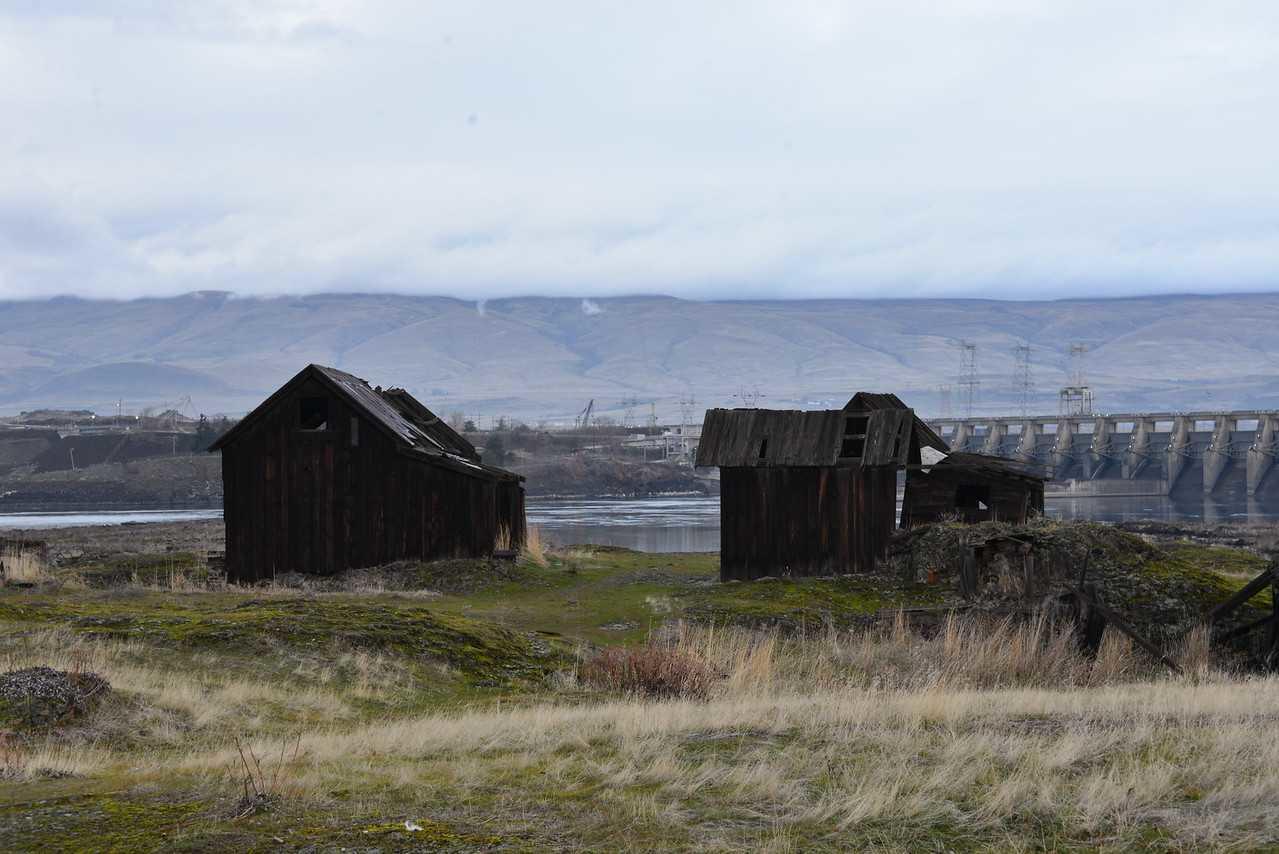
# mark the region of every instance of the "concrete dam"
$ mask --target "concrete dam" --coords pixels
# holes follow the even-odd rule
[[[1039,466],[1050,478],[1048,494],[1073,497],[1156,496],[1213,498],[1254,507],[1279,508],[1279,411],[1204,412],[945,418],[928,420],[954,450],[1010,457]]]

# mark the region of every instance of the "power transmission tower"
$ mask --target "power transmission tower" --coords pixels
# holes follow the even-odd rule
[[[1059,391],[1059,410],[1061,415],[1092,415],[1094,410],[1094,394],[1087,381],[1085,363],[1088,345],[1077,342],[1070,345],[1070,368],[1068,384]]]
[[[948,419],[953,417],[952,398],[952,387],[948,383],[938,386],[939,405],[940,417]]]
[[[739,402],[743,408],[752,409],[757,408],[760,401],[766,396],[756,386],[751,389],[742,388],[733,398]]]
[[[679,403],[681,418],[681,428],[689,426],[696,404],[695,397],[690,393],[680,398]]]
[[[1013,379],[1013,385],[1014,395],[1018,401],[1021,416],[1027,416],[1034,391],[1034,384],[1031,369],[1031,348],[1027,343],[1014,347],[1015,365]]]
[[[623,409],[622,424],[623,427],[629,427],[633,426],[634,420],[634,411],[639,402],[635,396],[629,396],[620,402]]]
[[[957,382],[959,389],[961,402],[965,408],[965,417],[972,418],[980,381],[978,380],[976,363],[977,355],[977,343],[962,339],[958,344],[960,351],[960,370]]]

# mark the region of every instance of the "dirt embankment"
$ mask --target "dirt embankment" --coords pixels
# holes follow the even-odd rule
[[[100,464],[71,470],[36,472],[13,472],[0,478],[0,512],[99,510],[146,508],[216,508],[222,505],[221,459],[217,455],[196,454],[159,457],[119,463]]]
[[[103,510],[173,508],[216,508],[222,506],[221,460],[218,455],[198,454],[158,457],[121,463],[100,464],[69,470],[40,472],[16,471],[0,476],[0,512]],[[667,464],[577,456],[546,458],[512,457],[505,466],[526,476],[527,495],[540,497],[577,496],[638,496],[668,494],[717,494],[718,481],[698,476],[690,469]]]

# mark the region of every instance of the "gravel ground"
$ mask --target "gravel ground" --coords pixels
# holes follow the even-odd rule
[[[163,523],[131,523],[116,525],[24,530],[19,528],[0,533],[0,540],[41,542],[47,546],[46,559],[55,565],[63,565],[102,556],[117,556],[133,554],[162,554],[172,552],[192,552],[197,554],[224,550],[224,525],[221,519]]]

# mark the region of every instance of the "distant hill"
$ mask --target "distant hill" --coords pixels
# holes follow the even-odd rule
[[[1279,407],[1279,294],[1021,302],[969,300],[871,300],[695,302],[654,295],[608,299],[519,298],[476,303],[447,298],[345,294],[263,299],[204,292],[172,298],[119,302],[73,299],[0,303],[0,414],[41,407],[87,407],[110,412],[121,398],[127,411],[170,404],[189,394],[196,412],[245,412],[306,363],[316,361],[354,372],[376,384],[404,386],[440,412],[569,420],[591,397],[606,414],[620,416],[622,399],[635,398],[634,419],[646,419],[653,400],[662,421],[678,418],[680,397],[691,395],[702,406],[730,405],[740,393],[762,392],[761,406],[837,406],[855,389],[893,390],[927,414],[939,410],[939,385],[954,384],[959,361],[957,338],[977,342],[981,412],[1012,412],[1013,346],[1030,342],[1038,412],[1056,411],[1056,391],[1066,379],[1070,343],[1088,343],[1088,375],[1104,410]]]

